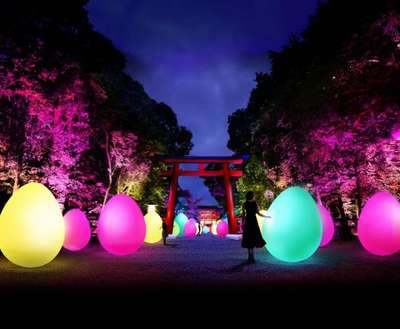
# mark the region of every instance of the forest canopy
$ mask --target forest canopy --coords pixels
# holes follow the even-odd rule
[[[89,21],[86,9],[87,1],[80,0],[60,1],[34,1],[28,6],[25,1],[15,0],[3,5],[0,14],[0,189],[3,203],[12,192],[20,186],[31,181],[41,182],[49,187],[65,210],[77,207],[95,215],[109,196],[118,193],[127,193],[140,202],[143,209],[149,202],[163,206],[167,191],[166,182],[160,175],[161,157],[168,154],[185,155],[190,151],[192,134],[188,129],[179,125],[175,113],[168,105],[156,102],[147,95],[140,83],[125,73],[125,56],[107,38],[95,31]]]
[[[400,9],[397,1],[360,1],[330,0],[320,3],[316,13],[310,20],[307,28],[299,35],[292,36],[282,50],[269,53],[270,71],[256,74],[256,86],[252,91],[247,107],[236,111],[228,118],[229,148],[238,154],[250,153],[250,160],[247,165],[248,169],[264,175],[260,182],[242,180],[237,183],[239,190],[255,190],[257,198],[265,203],[265,193],[271,192],[275,195],[290,185],[303,186],[311,191],[334,211],[336,217],[347,218],[357,218],[365,200],[375,192],[386,190],[400,197],[400,142],[393,138],[393,132],[400,123]],[[260,185],[266,190],[258,192]]]

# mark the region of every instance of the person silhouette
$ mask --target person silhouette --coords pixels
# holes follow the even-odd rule
[[[166,241],[168,236],[168,226],[164,219],[162,222],[162,235],[164,247],[166,245]]]
[[[259,212],[258,206],[254,198],[254,192],[250,191],[246,193],[246,200],[243,205],[242,209],[243,213],[242,217],[243,219],[243,233],[241,247],[248,249],[248,264],[252,264],[255,263],[254,252],[254,248],[260,248],[264,247],[266,243],[263,238],[260,231],[257,220],[256,216],[257,214],[265,218],[269,218],[269,216],[265,216]]]

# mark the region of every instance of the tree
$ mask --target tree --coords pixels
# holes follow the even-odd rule
[[[261,210],[262,209],[267,209],[270,204],[271,200],[267,195],[270,191],[275,195],[280,191],[267,176],[266,169],[262,164],[255,156],[251,156],[247,163],[245,164],[244,169],[244,175],[238,179],[236,184],[237,188],[237,201],[236,203],[239,208],[246,200],[246,193],[249,191],[253,191],[257,202]]]
[[[324,202],[345,221],[350,218],[357,218],[368,197],[375,192],[385,189],[399,196],[399,144],[392,140],[391,132],[399,122],[400,83],[400,64],[398,30],[400,26],[399,5],[393,2],[369,2],[362,6],[342,0],[331,0],[321,5],[305,31],[298,37],[294,37],[281,52],[270,52],[271,72],[257,75],[257,85],[251,94],[248,106],[230,116],[229,125],[230,140],[228,144],[235,152],[242,152],[246,149],[260,160],[266,176],[275,188],[284,188],[290,185],[304,186],[316,195],[320,195]],[[341,21],[340,26],[333,22]]]
[[[166,182],[161,175],[161,157],[173,153],[181,155],[187,154],[192,146],[190,132],[184,127],[180,126],[172,109],[151,99],[140,84],[125,73],[125,57],[108,39],[94,31],[88,19],[84,0],[54,2],[36,1],[28,5],[21,0],[17,0],[3,5],[0,15],[0,191],[7,195],[20,186],[30,181],[42,182],[49,187],[65,210],[77,207],[87,211],[93,221],[109,195],[122,192],[137,198],[143,206],[150,201],[163,202]]]

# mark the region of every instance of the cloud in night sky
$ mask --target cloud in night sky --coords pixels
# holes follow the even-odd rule
[[[193,155],[228,155],[232,153],[226,147],[228,139],[227,130],[227,116],[235,110],[246,106],[250,92],[254,85],[255,72],[268,71],[268,64],[266,55],[268,50],[279,50],[287,41],[291,33],[298,33],[306,26],[309,16],[314,13],[318,0],[249,0],[245,1],[227,0],[111,0],[91,0],[88,6],[90,18],[96,29],[108,37],[128,56],[128,73],[143,84],[145,89],[152,98],[170,105],[177,114],[180,124],[187,126],[193,133]],[[181,179],[181,186],[192,189],[196,196],[204,197],[207,201],[212,202],[200,179]]]

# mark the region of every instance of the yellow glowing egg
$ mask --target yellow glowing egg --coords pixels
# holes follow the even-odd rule
[[[6,258],[16,265],[30,268],[42,266],[52,261],[57,255],[63,246],[65,231],[63,217],[59,205],[50,190],[43,185],[38,183],[29,183],[20,188],[14,193],[6,204],[2,212],[0,219],[0,243],[1,249]]]
[[[156,206],[154,205],[149,205],[147,214],[144,216],[146,225],[146,231],[145,242],[147,243],[151,243],[151,244],[159,242],[162,238],[162,220],[161,218],[156,211]]]

